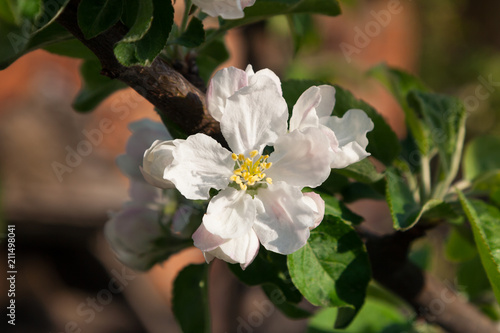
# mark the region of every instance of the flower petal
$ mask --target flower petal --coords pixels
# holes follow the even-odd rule
[[[303,93],[301,95],[294,106],[290,120],[289,130],[292,131],[298,129],[300,130],[309,127],[318,127],[319,123],[319,118],[316,112],[316,108],[319,104],[321,100],[320,90],[317,86],[312,86]]]
[[[258,200],[256,221],[253,227],[260,241],[267,250],[283,254],[290,254],[302,247],[306,243],[309,236],[309,228],[315,224],[317,216],[313,210],[303,199],[303,195],[299,188],[288,185],[282,182],[278,182],[265,189],[260,189],[254,200]]]
[[[228,67],[218,71],[210,81],[207,92],[207,109],[215,120],[220,121],[226,107],[226,103],[227,99],[240,89],[248,85],[248,81],[246,72],[234,67]]]
[[[143,177],[140,170],[143,160],[144,151],[150,147],[155,140],[171,140],[172,138],[163,124],[147,119],[143,119],[138,121],[130,123],[128,126],[132,133],[127,142],[126,149],[126,153],[117,157],[116,161],[118,166],[123,173],[129,177],[137,180],[144,181]]]
[[[336,91],[334,87],[329,85],[321,85],[317,87],[320,89],[321,100],[316,108],[316,112],[319,118],[322,118],[331,116],[334,106],[336,101],[335,96]]]
[[[252,85],[257,83],[262,77],[265,77],[272,80],[280,94],[281,96],[282,94],[281,82],[279,78],[274,72],[269,69],[264,69],[260,70],[255,73],[253,70],[252,65],[249,64],[246,69],[245,71],[248,77],[248,85]]]
[[[221,130],[231,149],[236,153],[241,153],[245,154],[253,150],[261,151],[268,144],[274,143],[278,137],[286,132],[288,112],[287,111],[287,105],[284,99],[276,88],[275,82],[267,76],[262,75],[255,84],[242,88],[227,100],[226,106],[226,110],[221,119]]]
[[[314,223],[310,228],[313,229],[317,227],[320,224],[324,217],[325,207],[325,203],[321,196],[314,192],[308,192],[303,194],[303,202],[305,203],[313,210],[315,218]]]
[[[343,168],[353,163],[355,163],[370,155],[366,150],[368,144],[368,140],[366,134],[374,128],[374,124],[364,111],[357,109],[353,109],[346,112],[342,118],[335,117],[335,116],[320,120],[329,128],[334,132],[338,142],[339,148],[335,153],[331,165],[332,168]]]
[[[236,19],[243,18],[244,14],[243,9],[254,4],[255,0],[193,0],[193,3],[199,7],[202,11],[213,17],[220,16],[225,19]]]
[[[210,188],[223,189],[229,184],[229,177],[233,174],[234,166],[234,162],[231,157],[231,153],[212,138],[204,134],[198,134],[192,135],[185,140],[174,140],[175,147],[173,154],[174,159],[170,167],[164,170],[164,178],[171,181],[182,194],[187,198],[192,200],[209,199],[209,192]]]
[[[174,141],[162,141],[156,140],[151,146],[151,147],[144,152],[143,163],[143,167],[139,169],[143,175],[145,180],[152,185],[161,188],[172,188],[174,187],[173,183],[168,180],[165,180],[163,176],[165,169],[171,165],[173,161],[173,151],[175,147]]]
[[[209,232],[222,238],[226,239],[239,237],[248,232],[255,220],[255,204],[251,196],[244,191],[240,191],[230,187],[228,187],[215,196],[210,202],[208,206],[207,211],[203,218],[203,224]]]
[[[193,234],[192,237],[194,242],[194,246],[205,252],[205,251],[209,251],[213,250],[227,241],[224,239],[211,233],[205,228],[204,224],[201,224],[198,228]]]
[[[292,131],[296,129],[302,130],[308,127],[318,127],[319,123],[319,118],[328,117],[331,115],[335,102],[335,88],[328,85],[322,85],[320,86],[313,86],[306,90],[299,98],[293,108],[292,115],[290,122],[290,126],[289,130]]]
[[[293,186],[306,187],[304,186],[314,187],[318,186],[326,180],[330,173],[330,165],[331,161],[330,144],[328,139],[320,129],[309,127],[302,131],[296,130],[280,137],[276,142],[274,146],[274,151],[268,159],[272,164],[271,168],[266,171],[267,175],[274,181],[284,181]]]
[[[199,228],[193,235],[194,245],[203,251],[206,261],[209,262],[215,257],[230,263],[239,263],[244,270],[255,258],[258,252],[260,244],[256,234],[253,229],[249,229],[247,233],[237,238],[226,240],[214,235],[210,234],[202,224]]]

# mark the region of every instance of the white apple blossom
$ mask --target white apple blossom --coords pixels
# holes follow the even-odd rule
[[[255,0],[192,0],[193,4],[199,7],[202,11],[211,16],[214,17],[220,16],[225,19],[236,19],[243,18],[244,14],[243,9],[250,6],[254,5]]]
[[[204,134],[195,134],[184,140],[173,140],[155,143],[144,155],[144,169],[163,170],[163,182],[174,185],[186,198],[194,200],[209,200],[211,189],[221,190],[211,200],[201,226],[193,235],[194,245],[202,250],[208,263],[215,257],[233,263],[240,263],[243,269],[252,262],[258,251],[260,242],[267,250],[289,255],[306,244],[310,230],[320,223],[324,214],[324,202],[316,193],[302,193],[302,188],[319,186],[329,175],[331,166],[347,165],[368,155],[351,152],[355,140],[364,149],[367,143],[365,135],[371,121],[364,113],[355,119],[366,123],[353,125],[352,116],[340,121],[341,126],[351,126],[355,132],[347,133],[354,139],[348,142],[343,137],[337,138],[330,128],[331,124],[337,125],[339,121],[330,119],[329,115],[333,109],[334,97],[323,86],[301,97],[294,108],[294,115],[287,129],[288,110],[282,94],[280,80],[271,70],[263,70],[255,73],[250,66],[244,71],[234,68],[227,68],[216,73],[209,86],[207,93],[207,104],[210,114],[220,122],[221,131],[231,151],[223,147],[212,138]],[[268,155],[264,152],[265,146],[272,146],[273,152]]]
[[[132,134],[127,142],[126,153],[117,157],[117,163],[122,172],[130,178],[129,194],[130,200],[125,203],[120,211],[110,214],[110,218],[104,228],[105,235],[109,243],[119,260],[126,265],[137,270],[147,270],[155,263],[182,249],[191,245],[189,240],[194,230],[199,224],[201,212],[199,205],[180,197],[175,189],[163,190],[146,182],[140,170],[145,149],[157,138],[172,139],[163,124],[145,119],[129,124]],[[153,176],[144,171],[144,175],[150,181],[155,181]]]

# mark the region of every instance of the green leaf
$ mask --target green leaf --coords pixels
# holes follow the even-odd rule
[[[171,2],[162,0],[152,0],[153,4],[153,18],[149,30],[144,34],[142,38],[133,42],[118,42],[113,51],[119,62],[126,66],[138,65],[149,66],[166,45],[169,35],[173,25],[173,16],[174,10]]]
[[[331,172],[330,175],[327,180],[320,185],[320,186],[315,188],[315,191],[317,191],[328,194],[333,195],[342,191],[345,187],[350,185],[349,179],[346,177],[337,173]]]
[[[363,183],[369,184],[374,183],[382,179],[385,176],[382,174],[377,172],[373,164],[366,158],[358,162],[350,165],[342,169],[333,169],[332,171],[353,179]]]
[[[197,18],[193,17],[190,22],[185,32],[178,38],[173,41],[173,43],[181,45],[190,48],[196,47],[200,45],[204,42],[205,38],[205,32],[202,21]]]
[[[28,21],[24,21],[23,27],[7,26],[0,19],[0,30],[7,31],[9,32],[5,34],[0,34],[0,70],[7,67],[21,56],[31,51],[74,38],[73,35],[56,22],[54,22],[35,33],[29,33],[31,25]]]
[[[473,258],[477,255],[477,252],[472,235],[469,230],[468,230],[462,225],[458,226],[452,227],[445,244],[445,254],[447,259],[453,262],[461,262],[469,260]]]
[[[402,108],[405,114],[406,122],[419,149],[422,154],[425,155],[429,153],[432,144],[429,141],[429,129],[419,118],[415,111],[409,107],[407,100],[407,95],[411,90],[428,91],[427,87],[417,78],[414,76],[401,70],[389,67],[385,64],[379,64],[369,70],[369,74],[379,80],[394,96]]]
[[[122,13],[123,5],[121,0],[82,0],[78,7],[77,18],[79,27],[87,40],[95,37],[108,29],[118,22]]]
[[[381,200],[385,200],[385,180],[377,182],[377,183],[373,185],[381,185],[381,190],[378,189],[379,186],[373,187],[364,183],[358,182],[350,183],[349,185],[342,189],[341,194],[344,202],[349,203],[354,202],[358,200],[364,199]]]
[[[122,20],[127,21],[131,21],[134,23],[130,23],[130,29],[120,42],[133,42],[143,38],[150,28],[152,23],[153,17],[153,0],[141,0],[137,2],[137,0],[123,0],[123,11]],[[129,9],[133,9],[135,10],[134,13],[130,13]],[[131,17],[123,19],[126,16]]]
[[[288,265],[293,283],[307,299],[311,303],[318,306],[341,307],[348,311],[348,316],[338,316],[335,326],[339,328],[345,327],[350,323],[363,304],[366,293],[366,289],[371,277],[371,271],[368,256],[364,245],[354,229],[339,218],[327,215],[321,224],[316,228],[312,230],[307,244],[297,251],[288,256]]]
[[[81,65],[80,70],[83,82],[83,86],[73,103],[73,108],[80,112],[87,112],[92,110],[100,103],[112,93],[116,91],[127,87],[125,84],[117,80],[113,80],[100,74],[101,68],[100,62],[96,60],[87,60]]]
[[[307,333],[384,333],[389,326],[397,326],[398,330],[393,332],[403,333],[401,332],[412,332],[410,329],[411,325],[407,321],[407,320],[397,307],[385,301],[368,297],[359,314],[348,328],[341,330],[333,329],[333,320],[337,315],[337,309],[333,308],[328,308],[318,311],[309,323]]]
[[[22,17],[23,17],[31,21],[35,20],[36,16],[40,15],[42,11],[42,1],[40,0],[18,0],[17,2],[19,7],[19,11]]]
[[[312,313],[306,310],[299,307],[293,303],[287,301],[285,296],[282,290],[273,284],[266,283],[261,286],[265,294],[278,309],[289,318],[298,319],[306,318],[312,315]]]
[[[294,52],[297,53],[302,46],[306,43],[310,36],[314,37],[316,35],[314,31],[314,22],[310,14],[295,14],[287,16],[291,34],[293,38],[294,44]]]
[[[3,0],[5,1],[0,1],[0,22],[4,22],[9,25],[17,25],[17,24],[20,20],[20,18],[18,14],[18,11],[14,2],[14,0]]]
[[[190,265],[183,269],[174,281],[172,301],[172,310],[181,328],[183,333],[210,333],[210,320],[207,309],[209,308],[208,295],[208,283],[207,278],[209,265],[204,264],[198,265]]]
[[[325,215],[330,215],[341,218],[343,221],[352,223],[353,225],[357,225],[363,222],[363,218],[353,212],[338,199],[330,195],[322,194],[324,195],[320,195],[325,202]]]
[[[413,227],[421,218],[423,214],[443,204],[442,200],[432,199],[426,202],[422,207],[416,202],[413,194],[405,180],[395,168],[389,168],[386,172],[386,199],[388,203],[393,221],[393,225],[396,230],[407,230]]]
[[[203,79],[207,84],[213,72],[218,66],[229,58],[229,54],[222,39],[217,39],[212,42],[202,49],[198,54],[196,60],[197,65],[199,69],[199,76]]]
[[[468,200],[461,191],[457,191],[463,209],[472,227],[474,238],[482,263],[498,302],[500,302],[500,236],[500,210],[495,207],[478,200]]]
[[[46,46],[44,49],[49,52],[55,54],[74,58],[90,60],[97,60],[97,57],[83,44],[78,40],[73,38],[73,39],[66,40]]]
[[[287,302],[293,303],[297,303],[302,300],[302,296],[292,282],[287,265],[287,257],[273,252],[268,251],[261,247],[257,256],[253,262],[244,270],[237,264],[230,264],[229,267],[232,272],[244,283],[251,286],[266,284],[272,284],[279,288],[285,297]]]
[[[491,286],[484,268],[481,262],[481,259],[479,255],[476,255],[470,260],[461,263],[459,264],[456,276],[460,291],[466,294],[470,300],[480,297],[486,292],[492,292]]]
[[[253,6],[245,8],[245,14],[244,18],[236,20],[222,20],[221,29],[227,30],[228,29],[266,19],[272,16],[287,14],[297,14],[301,13],[318,14],[330,16],[335,16],[339,15],[341,11],[338,2],[335,0],[258,0]]]
[[[422,116],[430,131],[430,139],[434,145],[438,147],[442,165],[444,168],[444,173],[454,175],[458,169],[463,142],[465,123],[465,109],[462,103],[458,99],[449,96],[423,92],[419,91],[411,91],[408,96],[409,105]]]
[[[467,144],[464,155],[463,161],[465,178],[469,180],[473,180],[490,171],[496,170],[500,170],[500,137],[482,136],[476,138]]]

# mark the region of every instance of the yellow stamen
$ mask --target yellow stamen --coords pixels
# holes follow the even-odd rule
[[[231,156],[235,163],[235,168],[231,177],[230,180],[238,185],[243,190],[247,190],[249,186],[254,186],[258,184],[264,184],[262,183],[272,184],[272,178],[266,178],[265,171],[271,167],[272,163],[267,162],[268,155],[262,155],[256,158],[259,154],[257,150],[253,150],[247,155],[250,157],[246,157],[242,154],[237,155],[233,153]]]

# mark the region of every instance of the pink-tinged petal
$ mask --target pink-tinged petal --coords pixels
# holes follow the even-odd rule
[[[187,199],[194,200],[201,200],[210,198],[209,191],[211,188],[222,189],[228,185],[230,176],[233,174],[234,166],[234,162],[231,157],[231,153],[212,138],[204,134],[199,133],[194,135],[189,136],[186,140],[174,140],[175,147],[173,154],[174,159],[169,168],[165,169],[164,178],[174,183],[176,187]]]
[[[244,8],[254,5],[256,0],[241,0],[241,4],[242,8]]]
[[[252,226],[255,220],[255,204],[251,196],[244,191],[239,191],[229,186],[216,195],[210,202],[208,206],[207,211],[203,218],[203,224],[207,231],[224,239],[235,238],[239,237],[247,233]]]
[[[210,81],[207,92],[207,109],[215,120],[220,121],[225,110],[227,99],[240,89],[248,85],[247,75],[245,71],[232,67],[228,67],[218,71]]]
[[[193,233],[192,238],[194,242],[194,246],[205,252],[213,250],[221,245],[228,240],[223,239],[220,237],[210,233],[205,227],[203,222],[198,229]]]
[[[303,194],[303,202],[305,203],[313,210],[314,214],[314,222],[310,229],[314,229],[315,228],[320,224],[324,217],[325,209],[325,203],[321,196],[314,192],[308,192]]]
[[[343,168],[349,165],[357,162],[370,155],[366,150],[368,144],[368,140],[366,134],[374,128],[374,124],[364,111],[356,109],[353,109],[346,112],[342,118],[335,117],[330,117],[324,121],[324,125],[331,129],[334,132],[338,142],[339,149],[334,152],[334,157],[331,164],[331,168]]]
[[[230,263],[239,263],[244,270],[255,258],[258,252],[260,244],[258,239],[253,229],[249,229],[247,233],[237,238],[229,239],[225,240],[217,236],[211,234],[206,230],[202,224],[199,228],[193,235],[194,245],[202,250],[207,262],[209,262],[216,257]]]
[[[289,254],[294,252],[306,244],[309,234],[310,227],[314,225],[317,218],[317,216],[313,210],[303,199],[303,195],[299,188],[288,185],[282,182],[278,182],[265,189],[260,189],[254,200],[258,202],[256,222],[253,227],[260,241],[267,250],[283,254]]]
[[[174,186],[171,181],[164,179],[163,175],[166,168],[169,168],[173,161],[173,151],[175,148],[174,141],[163,141],[156,140],[151,146],[151,147],[144,152],[143,165],[140,169],[145,180],[152,185],[161,188],[173,188]]]
[[[253,85],[242,88],[227,100],[226,106],[226,110],[221,120],[221,130],[224,136],[233,152],[245,154],[253,150],[261,151],[266,145],[274,143],[278,137],[287,132],[287,119],[288,115],[286,102],[277,90],[274,82],[269,78],[265,76],[261,76],[259,80]]]
[[[274,181],[283,181],[291,185],[301,187],[316,187],[323,183],[328,177],[330,173],[331,154],[330,149],[330,142],[320,129],[310,127],[301,131],[296,130],[280,137],[276,142],[274,146],[274,151],[268,159],[272,164],[271,168],[266,171],[267,175]]]

